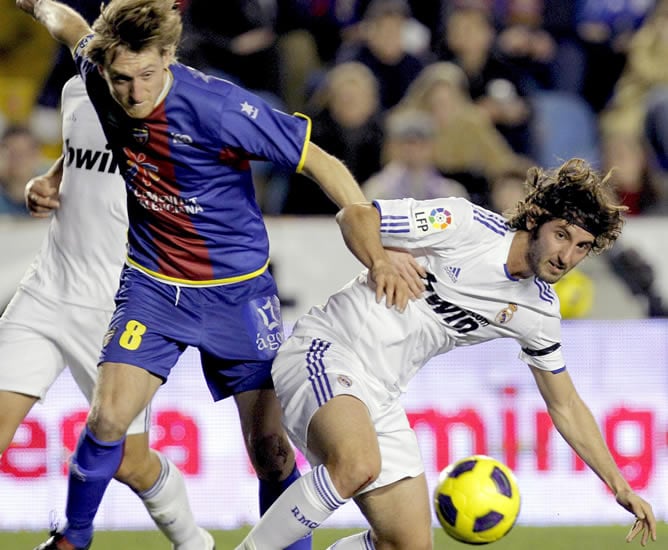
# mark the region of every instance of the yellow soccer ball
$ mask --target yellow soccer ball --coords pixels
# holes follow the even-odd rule
[[[514,474],[506,465],[491,457],[483,455],[474,455],[453,463],[442,471],[434,493],[434,505],[437,518],[447,534],[461,542],[478,545],[494,542],[507,534],[516,522],[520,508],[520,493]]]

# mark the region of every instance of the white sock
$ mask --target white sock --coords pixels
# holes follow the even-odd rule
[[[375,548],[372,539],[370,530],[355,534],[341,539],[326,549],[328,550],[374,550]]]
[[[324,465],[319,465],[291,484],[271,506],[236,550],[281,550],[309,534],[335,511],[349,500],[341,497],[336,490]]]
[[[196,524],[189,503],[183,476],[179,469],[166,457],[160,453],[157,453],[162,466],[160,475],[152,487],[138,494],[154,522],[173,544],[173,548],[180,550],[201,550],[205,548],[202,534],[200,529]]]

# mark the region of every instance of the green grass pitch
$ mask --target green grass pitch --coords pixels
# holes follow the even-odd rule
[[[613,526],[581,527],[516,527],[504,538],[488,547],[492,550],[628,550],[632,548],[641,548],[639,541],[629,544],[625,542],[625,536],[629,526],[617,525]],[[97,532],[91,550],[168,550],[169,546],[166,539],[159,532],[141,531]],[[0,531],[0,550],[30,550],[47,537],[47,532],[14,532]],[[356,532],[361,529],[341,530],[317,529],[314,536],[313,550],[323,550],[342,536]],[[218,550],[233,550],[248,530],[241,529],[232,531],[213,531]],[[457,542],[446,536],[440,529],[435,529],[434,550],[461,550],[474,548]],[[668,524],[660,523],[658,531],[659,542],[648,544],[647,549],[668,548]]]

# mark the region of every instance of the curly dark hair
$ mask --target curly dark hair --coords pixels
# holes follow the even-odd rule
[[[110,53],[113,57],[117,48],[122,46],[133,52],[138,52],[151,47],[157,47],[161,54],[166,53],[174,55],[182,34],[182,22],[177,2],[173,0],[112,0],[103,7],[100,15],[93,24],[92,28],[95,34],[86,47],[86,53],[92,61],[99,65],[104,65]]]
[[[529,230],[528,223],[530,219],[537,228],[554,219],[564,219],[570,224],[583,228],[595,237],[591,252],[597,254],[610,248],[620,235],[624,221],[622,214],[628,208],[618,204],[615,192],[610,182],[610,172],[603,175],[594,170],[588,162],[582,159],[574,158],[565,162],[557,169],[546,171],[536,167],[529,168],[525,184],[529,191],[524,200],[519,202],[514,209],[506,213],[510,227],[517,230]]]

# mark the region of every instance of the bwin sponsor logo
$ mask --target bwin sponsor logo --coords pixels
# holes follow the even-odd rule
[[[101,172],[114,173],[120,173],[119,167],[107,145],[105,151],[93,150],[75,147],[71,145],[69,138],[65,143],[66,156],[65,159],[65,165],[69,167],[73,166],[78,169]]]
[[[319,523],[310,520],[303,515],[297,506],[294,506],[291,511],[293,515],[297,521],[310,529],[316,529],[319,525]]]
[[[443,322],[458,332],[464,334],[475,330],[483,326],[489,325],[489,321],[482,316],[474,312],[462,308],[444,299],[437,294],[433,284],[437,282],[435,275],[428,273],[425,279],[425,286],[428,293],[425,298],[426,303],[430,305],[432,310],[439,315]]]

